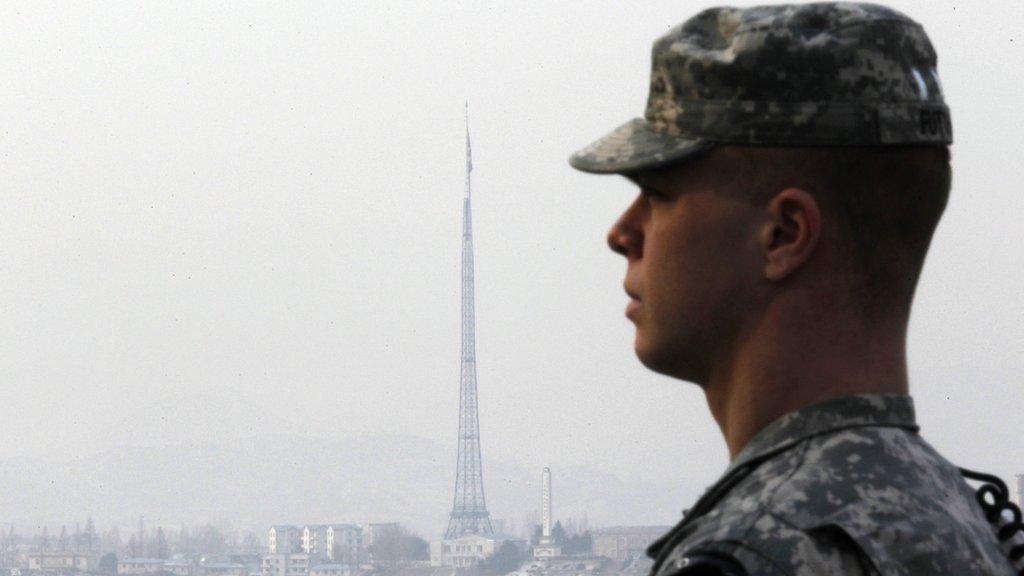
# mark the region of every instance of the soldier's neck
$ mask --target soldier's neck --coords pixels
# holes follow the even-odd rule
[[[854,394],[879,393],[908,394],[908,384],[905,348],[906,324],[891,326],[868,326],[858,321],[847,321],[837,318],[832,322],[821,320],[808,324],[790,316],[779,318],[765,318],[737,346],[728,359],[714,370],[704,388],[707,401],[727,443],[731,460],[763,428],[786,414],[817,403]]]

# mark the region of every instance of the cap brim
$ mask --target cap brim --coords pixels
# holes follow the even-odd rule
[[[619,174],[660,167],[713,148],[713,143],[704,140],[667,135],[654,129],[649,122],[641,118],[636,118],[619,127],[612,132],[571,156],[569,162],[574,168],[586,172],[601,174]]]

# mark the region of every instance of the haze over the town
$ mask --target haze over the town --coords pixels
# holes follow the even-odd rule
[[[567,4],[544,2],[217,4],[7,2],[0,6],[0,268],[0,370],[4,382],[0,412],[0,524],[36,529],[93,517],[100,524],[231,522],[262,533],[271,523],[401,521],[429,539],[440,536],[451,504],[458,411],[461,198],[464,166],[463,103],[468,100],[474,147],[477,354],[484,475],[491,516],[519,524],[539,510],[539,473],[545,465],[556,470],[559,516],[589,519],[590,525],[672,524],[727,465],[726,449],[698,387],[648,373],[632,355],[632,325],[624,318],[623,259],[606,248],[603,235],[636,191],[626,179],[585,176],[567,167],[568,154],[644,110],[651,41],[707,3],[655,1],[636,7],[606,0]],[[1023,470],[1024,235],[1020,232],[1024,99],[1024,4],[1006,2],[919,2],[890,2],[924,24],[936,46],[955,133],[953,194],[919,287],[909,338],[911,384],[924,436],[954,463],[1011,478]]]

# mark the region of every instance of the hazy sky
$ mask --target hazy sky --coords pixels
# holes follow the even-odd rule
[[[123,445],[167,445],[214,439],[277,435],[341,438],[395,432],[432,438],[455,449],[459,377],[459,283],[464,101],[469,100],[475,157],[474,186],[480,415],[485,460],[496,459],[531,466],[593,464],[623,476],[681,483],[694,497],[724,469],[728,454],[697,387],[647,373],[632,354],[632,325],[624,318],[623,259],[607,250],[603,235],[635,192],[626,179],[577,174],[565,162],[570,153],[644,110],[653,38],[711,3],[699,2],[420,2],[190,4],[153,2],[49,3],[35,1],[0,4],[0,379],[0,457],[42,453],[62,458]],[[928,2],[891,3],[924,24],[939,52],[939,70],[954,118],[954,188],[947,214],[937,233],[914,308],[909,344],[912,386],[925,436],[955,463],[1009,475],[1024,471],[1024,357],[1024,238],[1018,225],[1024,212],[1024,49],[1024,5],[1017,2]]]

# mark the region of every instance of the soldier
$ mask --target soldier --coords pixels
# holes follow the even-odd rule
[[[654,575],[987,575],[1015,573],[962,475],[919,435],[906,376],[905,339],[912,298],[933,232],[946,205],[950,184],[951,123],[936,69],[936,55],[923,27],[899,12],[874,4],[821,3],[705,10],[656,40],[646,116],[629,122],[571,157],[571,165],[585,172],[623,174],[639,186],[639,194],[608,233],[609,247],[626,258],[627,317],[636,325],[635,352],[648,369],[701,385],[730,452],[730,466],[676,527],[650,548]]]

